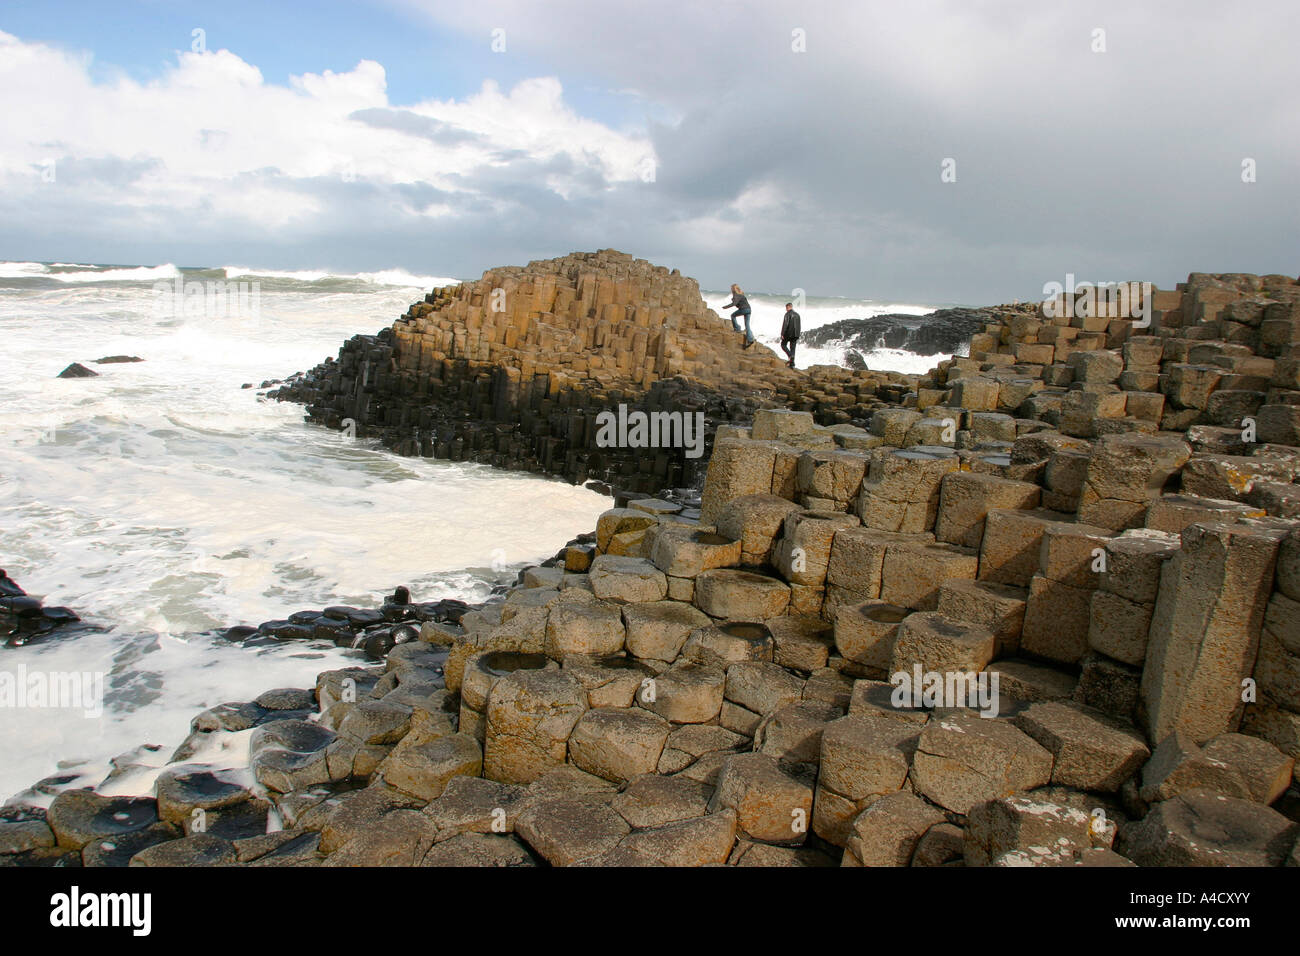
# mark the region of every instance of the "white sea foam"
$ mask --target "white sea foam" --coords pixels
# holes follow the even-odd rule
[[[10,709],[0,714],[0,800],[73,761],[85,784],[102,780],[109,759],[144,742],[160,744],[165,757],[180,743],[195,712],[223,701],[249,699],[274,686],[310,686],[319,671],[358,660],[333,647],[292,643],[257,649],[228,644],[206,629],[268,620],[334,603],[374,606],[397,585],[410,585],[417,600],[484,599],[503,576],[490,568],[547,558],[572,535],[591,529],[609,499],[560,482],[473,465],[404,458],[302,421],[302,407],[259,400],[253,384],[315,365],[357,331],[373,331],[393,321],[414,299],[410,286],[262,292],[260,321],[161,317],[153,311],[151,281],[16,288],[0,304],[0,529],[0,566],[47,604],[68,606],[108,631],[0,650],[0,670],[104,672],[104,715],[89,721],[81,710]],[[55,374],[74,360],[99,371],[99,378],[61,380]],[[92,360],[111,353],[140,356],[142,363],[98,366]],[[147,775],[115,781],[115,787],[148,787]]]
[[[490,566],[519,565],[551,555],[568,537],[591,528],[609,499],[554,481],[471,465],[405,458],[302,422],[302,408],[258,400],[254,384],[317,364],[357,331],[376,331],[406,309],[417,292],[456,281],[395,270],[347,274],[226,266],[226,278],[282,280],[263,285],[259,320],[161,316],[153,309],[152,282],[179,275],[174,265],[114,268],[0,262],[0,528],[0,567],[49,604],[66,604],[106,631],[0,651],[0,668],[105,673],[104,716],[90,721],[81,711],[11,710],[0,715],[0,799],[63,767],[82,785],[102,781],[111,758],[146,742],[161,746],[140,768],[115,779],[108,792],[145,792],[199,710],[227,700],[247,700],[274,686],[309,686],[318,672],[358,660],[339,648],[297,643],[250,649],[202,632],[237,623],[253,624],[330,603],[373,605],[400,583],[411,587],[418,601],[450,597],[481,601],[503,577]],[[928,306],[819,299],[803,308],[804,328],[887,312],[924,314]],[[776,351],[783,300],[755,295],[755,328],[762,343]],[[99,378],[63,380],[54,377],[65,365],[112,354],[140,355],[143,363],[96,366]],[[236,770],[246,764],[246,738],[224,734],[201,759]],[[940,359],[895,352],[884,365],[871,353],[871,367],[929,368]],[[800,365],[841,362],[843,351],[799,349]],[[707,294],[716,309],[726,296]]]

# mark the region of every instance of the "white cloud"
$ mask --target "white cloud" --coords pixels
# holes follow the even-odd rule
[[[432,100],[406,105],[389,102],[383,65],[365,59],[350,71],[293,76],[287,86],[267,82],[258,68],[227,50],[179,53],[177,63],[155,82],[141,83],[121,74],[100,83],[91,77],[89,57],[0,33],[0,90],[4,91],[7,117],[0,129],[0,186],[8,203],[52,197],[102,211],[163,210],[180,221],[194,216],[274,230],[289,227],[310,231],[313,220],[327,212],[323,194],[342,182],[376,190],[408,185],[429,188],[442,198],[411,200],[406,212],[424,217],[449,214],[448,194],[476,199],[474,181],[483,170],[530,162],[549,164],[543,183],[558,196],[569,199],[594,185],[631,181],[652,149],[647,138],[618,132],[580,116],[566,105],[560,81],[550,77],[523,80],[506,92],[490,81],[464,100]],[[41,177],[49,161],[55,160],[53,185]]]

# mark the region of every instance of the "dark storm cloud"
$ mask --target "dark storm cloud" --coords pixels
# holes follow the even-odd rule
[[[652,7],[520,2],[411,4],[470,37],[503,27],[514,44],[553,61],[562,80],[577,75],[636,93],[674,121],[647,124],[659,161],[651,202],[636,185],[619,185],[602,199],[606,222],[640,216],[631,251],[671,249],[691,261],[687,269],[715,288],[740,271],[760,277],[749,285],[779,289],[816,282],[828,293],[975,301],[1030,296],[1068,271],[1094,279],[1149,278],[1168,286],[1193,270],[1296,271],[1300,201],[1300,117],[1294,96],[1300,68],[1278,39],[1300,24],[1294,4],[1279,2],[1231,8],[1209,3],[1050,5],[1025,3],[656,4]],[[708,242],[709,218],[744,224],[742,240]],[[557,242],[579,230],[549,217],[549,239]],[[1258,164],[1258,182],[1242,183],[1240,164],[1249,157]],[[956,183],[940,182],[941,162],[955,159]],[[795,29],[804,30],[806,53],[790,49]],[[757,207],[741,199],[761,189]]]

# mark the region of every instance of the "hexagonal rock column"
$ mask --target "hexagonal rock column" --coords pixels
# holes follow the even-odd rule
[[[898,791],[884,796],[874,801],[853,820],[842,861],[842,866],[907,866],[923,836],[932,827],[943,825],[945,818],[941,811],[909,791]]]
[[[1278,592],[1274,592],[1266,608],[1261,635],[1260,647],[1254,670],[1261,697],[1300,707],[1300,601],[1295,601]]]
[[[774,550],[773,563],[788,582],[821,588],[826,576],[834,537],[839,529],[860,526],[856,516],[830,511],[805,511],[791,512],[785,519],[783,533]]]
[[[937,611],[948,618],[978,625],[992,631],[996,642],[995,658],[1014,655],[1019,646],[1028,594],[1022,589],[988,582],[952,578],[941,586]]]
[[[812,815],[813,791],[807,783],[784,772],[775,758],[764,754],[751,753],[731,756],[724,761],[709,808],[711,813],[727,808],[736,811],[738,829],[751,839],[765,843],[784,845],[796,845],[805,842]]]
[[[695,819],[679,821],[658,827],[638,830],[626,837],[615,852],[626,852],[637,859],[664,866],[701,866],[722,864],[727,861],[735,841],[736,827],[736,815],[729,810]]]
[[[716,442],[709,463],[702,496],[701,517],[704,522],[713,523],[726,504],[734,499],[746,495],[772,493],[773,474],[777,451],[780,446],[777,442],[735,439]]]
[[[1066,515],[1046,510],[1026,511],[995,509],[988,513],[980,550],[978,580],[1025,588],[1029,587],[1032,577],[1039,572],[1042,538],[1047,528],[1065,523]]]
[[[410,747],[396,748],[376,769],[386,784],[423,801],[430,801],[440,796],[450,780],[457,776],[477,777],[482,771],[483,755],[481,745],[477,739],[467,733],[456,733]]]
[[[820,760],[821,737],[829,722],[843,716],[843,708],[833,703],[816,700],[801,700],[783,705],[763,718],[754,735],[754,750],[774,756],[790,765],[797,764],[816,766]]]
[[[642,774],[654,773],[671,729],[669,721],[640,708],[600,708],[587,711],[575,726],[569,740],[569,755],[573,764],[588,772],[620,784]]]
[[[1029,796],[1011,796],[978,804],[971,809],[964,835],[963,858],[967,866],[987,866],[1003,854],[1017,852],[1029,854],[1049,850],[1054,854],[1065,852],[1072,854],[1095,848],[1110,848],[1116,835],[1116,826],[1112,823],[1100,826],[1093,816],[1081,810]]]
[[[1273,809],[1245,800],[1204,792],[1194,792],[1178,795],[1155,806],[1147,816],[1122,834],[1119,851],[1141,866],[1281,866],[1294,846],[1300,827]]]
[[[469,734],[482,744],[487,714],[488,697],[492,691],[492,685],[505,676],[519,670],[541,670],[556,665],[544,654],[522,654],[516,651],[487,651],[471,657],[465,664],[465,673],[460,685],[460,732]]]
[[[949,810],[965,814],[974,805],[1018,791],[1027,791],[1046,784],[1050,781],[1053,756],[1033,739],[1006,721],[979,717],[971,713],[954,713],[930,720],[920,735],[913,765],[913,782],[920,793]]]
[[[789,669],[808,673],[825,667],[834,644],[832,625],[819,617],[798,615],[786,615],[765,622],[774,642],[773,660],[778,664]]]
[[[576,654],[572,654],[564,659],[564,672],[578,681],[587,691],[587,707],[635,707],[636,696],[646,681],[655,676],[657,668],[635,658],[618,655],[611,657],[586,657]]]
[[[940,589],[945,582],[951,579],[975,579],[980,559],[974,551],[952,545],[917,542],[903,542],[887,547],[882,569],[882,581],[880,598],[891,603],[917,610],[933,610],[937,608]]]
[[[1094,447],[1081,493],[1078,514],[1079,521],[1111,530],[1120,530],[1142,526],[1150,500],[1157,497],[1192,455],[1190,446],[1179,437],[1170,435],[1110,435],[1100,439]]]
[[[203,831],[210,832],[223,816],[222,811],[248,803],[252,795],[249,790],[208,770],[194,766],[180,765],[167,768],[158,777],[155,783],[158,817],[161,821],[178,825],[188,832],[196,810],[202,810],[204,817]],[[264,820],[268,805],[262,802],[263,833],[265,828]]]
[[[544,649],[548,657],[561,661],[571,654],[599,656],[617,654],[623,650],[626,634],[620,607],[612,604],[594,603],[555,606],[551,609],[546,625]],[[596,561],[605,560],[604,556]]]
[[[669,663],[676,660],[692,631],[710,624],[709,617],[693,606],[675,601],[661,601],[625,605],[622,610],[626,633],[627,652],[638,658]]]
[[[718,568],[735,566],[740,563],[742,551],[741,541],[721,534],[694,529],[685,525],[680,528],[668,528],[658,534],[651,549],[650,558],[653,564],[670,577],[693,578],[703,571]]]
[[[1220,519],[1233,520],[1265,517],[1265,509],[1258,508],[1236,501],[1198,497],[1190,494],[1170,494],[1153,500],[1148,509],[1145,524],[1147,528],[1179,535],[1189,525],[1199,521]]]
[[[654,526],[657,522],[654,516],[638,509],[624,508],[615,508],[604,512],[597,518],[597,549],[603,553],[608,549],[610,542],[615,535],[631,532],[643,531]]]
[[[767,440],[790,441],[797,443],[799,439],[812,433],[815,427],[815,421],[812,413],[782,408],[760,409],[755,412],[751,433],[754,440]]]
[[[698,663],[725,666],[742,661],[770,661],[773,657],[773,639],[767,626],[759,622],[729,622],[717,625],[710,624],[694,631],[682,649],[683,658]]]
[[[1091,792],[1114,793],[1139,770],[1151,754],[1141,734],[1102,714],[1071,703],[1037,702],[1014,718],[1014,724],[1032,737],[1054,756],[1051,783]]]
[[[911,542],[933,543],[934,539],[932,534],[905,535],[858,527],[838,528],[833,539],[826,579],[826,607],[823,612],[826,617],[833,620],[834,608],[880,597],[884,561],[887,548],[891,545]]]
[[[667,593],[667,580],[665,575],[648,560],[632,557],[608,555],[602,555],[593,561],[589,574],[589,580],[593,591],[598,599],[631,603],[663,600]]]
[[[597,857],[613,849],[632,830],[624,819],[604,803],[572,797],[537,800],[521,813],[516,823],[516,833],[553,866],[568,866]]]
[[[763,717],[784,705],[797,702],[801,699],[804,681],[774,663],[762,661],[747,661],[733,664],[727,668],[723,707],[720,721],[727,729],[750,736],[754,735]]]
[[[585,688],[576,680],[565,673],[545,670],[522,670],[506,675],[493,685],[489,696],[483,766],[484,776],[500,782],[522,784],[531,782],[553,768],[565,764],[567,742],[573,727],[587,709]]]
[[[1140,797],[1149,803],[1172,798],[1178,794],[1201,790],[1253,801],[1267,805],[1278,799],[1291,784],[1296,761],[1268,742],[1256,737],[1232,733],[1213,738],[1204,748],[1197,746],[1186,734],[1176,731],[1158,745],[1142,771]]]
[[[689,661],[682,661],[648,681],[636,695],[636,703],[676,724],[699,724],[708,723],[718,717],[723,704],[726,673],[721,667],[697,664]]]
[[[1271,587],[1280,543],[1288,531],[1278,526],[1209,522],[1190,526],[1182,535],[1182,548],[1165,565],[1152,622],[1140,694],[1139,715],[1152,739],[1162,740],[1177,728],[1199,743],[1224,732],[1237,730],[1244,709],[1241,680],[1249,676],[1258,650],[1261,627]]]
[[[800,500],[808,509],[846,511],[858,494],[867,464],[866,456],[856,451],[810,451],[802,453],[798,461],[796,475],[796,490]]]
[[[879,449],[873,452],[858,498],[857,513],[864,525],[878,530],[912,533],[923,532],[933,527],[937,516],[941,483],[944,476],[959,469],[959,461],[956,456],[910,450]]]
[[[829,842],[843,846],[849,837],[854,819],[874,798],[900,790],[904,786],[922,724],[871,714],[860,714],[843,717],[828,724],[821,737],[820,768],[816,792],[813,822],[814,831]]]
[[[912,612],[906,608],[883,601],[870,600],[863,603],[839,607],[835,615],[834,634],[836,648],[845,659],[862,665],[882,677],[888,672],[900,623]]]
[[[714,618],[748,620],[762,620],[784,614],[790,600],[790,589],[784,582],[772,577],[751,572],[731,569],[716,569],[702,573],[696,578],[695,605]]]
[[[906,617],[899,626],[890,661],[890,673],[904,672],[910,675],[918,665],[922,673],[935,672],[942,674],[980,672],[992,659],[996,642],[992,632],[978,625],[952,620],[937,612],[917,612]]]
[[[972,472],[954,472],[943,477],[935,533],[938,541],[975,549],[979,549],[984,533],[985,520],[990,509],[1003,508],[1022,510],[1036,508],[1040,503],[1041,489],[1036,484]]]
[[[328,746],[337,738],[333,732],[316,723],[303,720],[281,720],[266,723],[255,728],[250,738],[250,763],[255,779],[268,789],[284,793],[331,781],[327,761]]]
[[[799,510],[799,506],[787,499],[771,494],[744,495],[727,503],[716,517],[717,532],[724,537],[741,540],[741,563],[750,566],[760,566],[768,563],[775,541],[782,532],[785,516],[791,512]]]
[[[78,850],[95,840],[119,840],[144,831],[159,824],[158,807],[154,799],[138,797],[106,797],[87,790],[67,790],[55,796],[47,812],[46,821],[59,847]]]
[[[1101,576],[1099,589],[1092,599],[1088,636],[1089,647],[1126,664],[1141,667],[1146,657],[1149,629],[1164,563],[1171,558],[1181,545],[1180,538],[1162,532],[1131,530],[1105,543],[1106,567]]]

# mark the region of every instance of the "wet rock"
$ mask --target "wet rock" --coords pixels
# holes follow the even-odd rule
[[[253,773],[258,782],[269,789],[283,793],[331,781],[331,776],[327,764],[327,750],[337,735],[318,724],[303,720],[275,720],[257,727],[250,739],[250,762]]]
[[[86,867],[127,867],[134,856],[146,849],[159,844],[176,840],[185,835],[178,828],[170,824],[158,823],[145,828],[108,839],[91,841],[81,850],[81,864]]]
[[[146,829],[159,822],[157,802],[153,799],[133,797],[104,797],[87,790],[67,790],[57,795],[47,811],[46,820],[61,848],[79,850],[93,840],[109,840]]]
[[[56,843],[54,833],[46,822],[46,813],[43,808],[21,805],[9,805],[0,808],[0,855],[24,853],[32,850],[53,847]]]
[[[159,867],[216,866],[234,863],[236,856],[233,844],[227,840],[207,833],[196,833],[182,839],[156,844],[141,851],[130,859],[129,867]]]
[[[78,363],[72,363],[59,373],[57,377],[67,379],[97,377],[99,373],[93,371]]]

